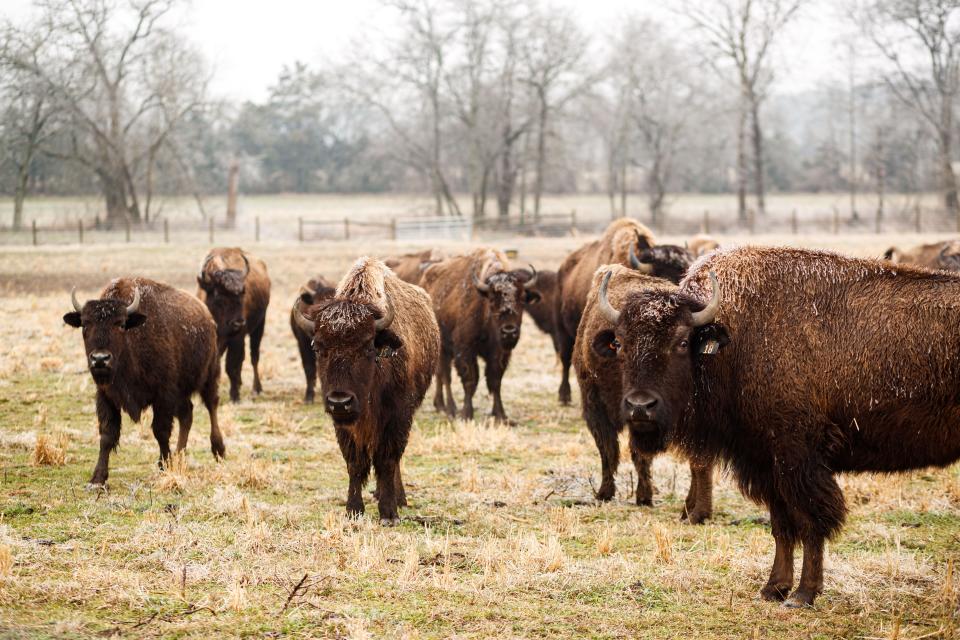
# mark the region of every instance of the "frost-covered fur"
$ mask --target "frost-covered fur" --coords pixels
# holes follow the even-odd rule
[[[315,355],[311,345],[312,336],[306,333],[296,321],[295,308],[291,306],[290,319],[290,326],[297,343],[306,382],[306,389],[303,401],[307,404],[313,404],[315,396],[315,386],[317,374]],[[295,303],[300,302],[307,307],[333,297],[335,293],[335,285],[321,275],[317,275],[305,284]]]

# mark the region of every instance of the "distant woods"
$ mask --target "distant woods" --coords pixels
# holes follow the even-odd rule
[[[210,92],[211,71],[196,45],[176,34],[177,16],[190,9],[183,0],[39,0],[32,20],[0,25],[0,192],[14,196],[14,217],[0,224],[22,225],[27,194],[102,194],[104,223],[147,223],[161,215],[158,194],[194,195],[201,217],[203,197],[239,188],[241,192],[429,192],[435,214],[539,218],[544,193],[590,192],[608,195],[611,215],[631,215],[658,222],[676,192],[732,193],[741,218],[765,212],[765,191],[849,191],[854,216],[858,193],[872,191],[879,218],[886,192],[940,190],[946,210],[957,213],[955,104],[960,83],[960,6],[945,0],[848,0],[843,8],[814,0],[689,0],[673,3],[669,21],[636,13],[592,34],[564,6],[532,0],[383,0],[390,27],[356,34],[355,43],[325,63],[293,62],[282,70],[263,101],[231,105]],[[784,65],[801,66],[784,35],[798,19],[838,25],[837,57],[850,71],[799,92],[776,82]]]

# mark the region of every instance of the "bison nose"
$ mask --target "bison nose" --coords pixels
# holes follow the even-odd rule
[[[624,407],[627,417],[632,421],[650,421],[654,419],[656,409],[659,403],[658,397],[654,394],[643,392],[632,392],[624,397]]]
[[[515,324],[506,324],[501,327],[501,332],[506,336],[516,336],[519,332],[519,327]]]
[[[242,317],[238,319],[235,319],[230,322],[230,326],[232,330],[238,331],[242,329],[245,325],[245,321]]]
[[[355,398],[354,394],[334,391],[326,395],[326,405],[328,410],[333,413],[344,413],[352,410]]]
[[[101,368],[109,366],[112,355],[108,352],[92,352],[89,357],[90,366],[93,368]]]

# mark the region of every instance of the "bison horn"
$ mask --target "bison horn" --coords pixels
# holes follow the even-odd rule
[[[77,299],[76,294],[76,287],[73,287],[71,294],[71,298],[72,304],[76,312],[81,312],[82,308]]]
[[[385,311],[383,316],[375,321],[375,329],[378,331],[383,330],[389,327],[393,321],[395,315],[394,308],[388,296],[386,299]]]
[[[300,310],[300,302],[299,298],[295,302],[293,307],[294,315],[294,319],[298,327],[308,335],[313,336],[315,329],[315,321],[310,320],[304,316]]]
[[[250,265],[246,255],[242,253],[241,256],[244,262],[244,271],[242,276],[245,280],[250,271]]]
[[[694,327],[699,327],[713,322],[719,310],[721,296],[718,281],[715,272],[710,271],[709,276],[712,287],[712,295],[710,300],[704,308],[700,311],[692,313],[692,322]]]
[[[535,288],[538,277],[538,272],[532,264],[528,264],[531,274],[527,281],[524,283],[524,287],[527,289]]]
[[[637,256],[632,245],[629,247],[629,259],[632,268],[640,272],[651,276],[653,272],[653,266],[650,264],[641,262]]]
[[[477,275],[475,271],[472,274],[473,282],[475,286],[480,292],[485,293],[489,292],[490,288],[489,284],[480,280]]]
[[[607,271],[603,278],[599,291],[599,300],[600,310],[602,314],[611,324],[616,325],[620,317],[620,312],[611,305],[608,299],[608,290],[609,282],[612,276],[612,271]]]
[[[141,295],[139,287],[135,287],[134,296],[132,303],[126,308],[126,312],[128,315],[137,312],[139,308],[141,299]]]

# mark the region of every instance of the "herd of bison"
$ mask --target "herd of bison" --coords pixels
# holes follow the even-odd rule
[[[723,247],[701,235],[683,246],[658,245],[649,229],[631,219],[614,220],[601,237],[570,253],[556,272],[511,266],[507,255],[490,247],[451,257],[435,250],[384,259],[360,257],[336,285],[319,274],[307,281],[291,307],[290,325],[299,347],[306,380],[305,402],[314,402],[316,381],[348,469],[347,513],[364,513],[362,490],[373,464],[380,522],[394,525],[406,500],[400,464],[415,414],[433,379],[437,411],[471,420],[482,358],[495,420],[510,423],[499,390],[520,334],[524,310],[550,335],[563,367],[558,401],[571,403],[569,370],[572,363],[581,389],[583,416],[601,454],[602,480],[596,498],[609,501],[614,495],[620,432],[626,428],[637,477],[636,504],[652,505],[651,459],[668,448],[688,458],[692,478],[682,517],[698,524],[711,516],[713,464],[726,463],[744,495],[768,507],[777,551],[762,598],[808,607],[823,589],[823,544],[842,527],[847,508],[835,474],[862,471],[889,472],[948,465],[960,457],[960,273],[960,246],[947,242],[904,251],[891,249],[880,259],[858,259],[824,251],[757,247]],[[109,456],[119,441],[122,410],[136,420],[150,406],[162,465],[169,458],[173,418],[179,421],[177,451],[185,449],[192,421],[192,394],[199,394],[209,414],[213,456],[226,455],[217,417],[220,358],[225,351],[231,401],[239,400],[245,340],[249,336],[254,392],[262,391],[257,364],[271,287],[265,262],[237,248],[217,248],[202,260],[196,297],[143,277],[113,279],[98,298],[81,305],[74,292],[66,323],[82,330],[89,371],[95,383],[100,449],[91,484],[106,484]],[[459,411],[451,388],[454,366],[464,389]],[[794,547],[804,549],[800,580],[794,590]]]

